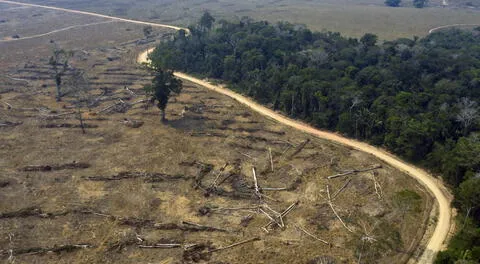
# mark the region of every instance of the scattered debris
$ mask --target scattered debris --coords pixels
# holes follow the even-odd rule
[[[132,128],[137,128],[141,127],[144,123],[143,121],[131,119],[126,118],[121,122],[126,126]]]
[[[291,212],[299,203],[299,201],[296,201],[287,208],[280,214],[278,218],[279,218],[280,221],[280,217],[282,222],[283,222],[283,218]],[[261,228],[268,233],[269,232],[268,229],[269,228],[274,224],[277,222],[270,220],[270,222],[263,227]]]

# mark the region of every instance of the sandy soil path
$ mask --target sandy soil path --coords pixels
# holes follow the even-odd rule
[[[433,28],[428,31],[429,35],[430,34],[438,30],[451,27],[468,26],[480,26],[480,24],[452,24],[450,25],[445,25]]]
[[[219,93],[226,95],[247,106],[253,110],[263,115],[289,126],[318,137],[324,139],[339,143],[370,154],[380,159],[398,169],[405,172],[426,187],[433,195],[437,201],[437,205],[439,210],[437,225],[427,245],[423,254],[417,262],[423,264],[432,263],[437,252],[443,249],[450,230],[452,212],[451,205],[451,196],[448,191],[442,184],[426,171],[409,164],[401,160],[397,157],[381,149],[356,140],[346,138],[334,133],[320,130],[304,123],[287,117],[261,105],[246,97],[223,87],[219,85],[214,85],[205,81],[177,71],[174,76],[192,82]],[[137,63],[148,63],[148,54],[154,50],[154,47],[140,54],[137,59]]]
[[[451,196],[445,186],[426,171],[409,164],[403,161],[391,154],[379,148],[354,140],[343,137],[335,133],[323,131],[312,127],[302,122],[291,119],[269,109],[261,105],[246,97],[236,93],[219,85],[214,85],[202,80],[177,71],[176,76],[230,97],[247,106],[253,110],[263,115],[273,119],[279,122],[315,136],[357,149],[370,154],[380,159],[394,167],[409,174],[409,175],[417,180],[431,192],[437,202],[439,213],[435,230],[426,246],[425,251],[417,262],[421,264],[432,263],[436,253],[444,248],[444,243],[448,237],[451,226],[452,209],[451,206]],[[5,3],[50,9],[73,13],[101,17],[121,21],[158,27],[168,28],[176,30],[186,30],[185,28],[148,22],[113,17],[94,13],[40,5],[30,4],[4,0],[0,0],[0,3]],[[138,56],[137,62],[142,63],[148,63],[148,54],[154,49],[148,49]]]
[[[60,32],[69,30],[77,28],[87,27],[97,25],[115,22],[114,20],[107,20],[109,21],[105,21],[93,23],[78,25],[71,26],[59,29],[53,30],[52,31],[40,34],[34,35],[18,38],[12,38],[8,39],[0,40],[0,44],[2,42],[7,42],[18,41],[36,38],[46,36]]]

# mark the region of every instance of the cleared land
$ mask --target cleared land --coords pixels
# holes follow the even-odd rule
[[[442,0],[430,0],[428,8],[418,9],[411,7],[411,1],[404,0],[402,6],[398,8],[385,7],[383,0],[313,0],[267,0],[251,1],[211,0],[199,1],[195,0],[177,1],[167,0],[157,1],[149,0],[132,2],[128,0],[73,1],[69,0],[60,0],[54,2],[54,6],[97,12],[104,14],[183,26],[196,22],[204,10],[210,10],[217,18],[240,19],[244,16],[249,16],[257,20],[284,21],[303,24],[314,30],[338,31],[347,36],[359,37],[366,33],[375,33],[382,39],[391,39],[402,37],[425,36],[431,28],[449,24],[480,24],[480,17],[478,8],[458,8],[459,1],[448,1],[452,4],[446,8],[441,8]],[[42,0],[28,0],[27,2],[41,4],[50,4]]]
[[[258,115],[229,98],[187,83],[184,92],[172,100],[167,113],[168,125],[159,124],[158,109],[140,104],[130,105],[144,98],[141,88],[150,78],[135,62],[138,51],[146,48],[126,39],[134,35],[141,37],[141,30],[132,32],[130,36],[107,41],[111,33],[102,31],[88,32],[87,28],[82,28],[82,38],[64,41],[71,36],[55,36],[58,43],[77,51],[71,65],[87,70],[93,94],[99,104],[83,111],[88,133],[82,135],[76,115],[60,115],[74,111],[70,108],[73,98],[66,97],[61,104],[54,101],[51,71],[47,63],[50,44],[39,39],[20,40],[14,45],[0,42],[0,50],[10,50],[2,59],[1,74],[4,79],[0,88],[2,107],[0,111],[0,189],[0,253],[5,260],[16,258],[17,263],[137,263],[141,262],[180,263],[198,262],[221,263],[315,263],[333,258],[340,262],[355,262],[361,254],[365,261],[392,262],[409,258],[409,252],[416,249],[426,227],[436,225],[427,221],[433,200],[412,178],[367,154],[311,137]],[[279,213],[299,200],[298,205],[282,219],[286,227],[265,232],[260,228],[270,221],[260,210],[252,172],[255,165],[263,202]],[[327,176],[355,169],[370,168],[380,163],[380,168],[328,180]],[[29,61],[17,56],[28,45],[36,47],[37,52],[25,56]],[[235,247],[217,251],[213,250],[257,237],[261,239]],[[102,47],[94,47],[85,39],[105,37]],[[179,244],[181,248],[148,248],[158,244]],[[328,191],[333,196],[341,189],[332,203],[337,212],[332,211],[328,199]],[[143,125],[137,128],[127,126],[129,120],[142,121]],[[329,246],[308,235],[305,231],[328,242]],[[63,27],[52,23],[50,30]],[[288,188],[269,192],[268,188]],[[263,207],[271,217],[276,214]],[[114,26],[116,22],[100,26]],[[345,228],[335,213],[344,221]],[[376,188],[375,179],[382,189]]]

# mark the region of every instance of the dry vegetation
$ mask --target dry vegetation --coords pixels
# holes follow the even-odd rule
[[[404,262],[417,248],[426,226],[432,202],[430,197],[413,179],[366,154],[305,135],[257,115],[231,99],[186,82],[183,93],[172,99],[167,110],[168,124],[160,124],[158,109],[138,102],[145,98],[141,88],[150,80],[144,69],[134,63],[136,54],[145,47],[126,40],[142,37],[141,28],[119,23],[102,25],[98,30],[81,29],[81,37],[71,32],[66,36],[56,33],[55,40],[63,46],[76,52],[70,64],[87,71],[92,89],[90,93],[96,104],[83,112],[88,132],[82,135],[76,115],[69,115],[74,98],[66,97],[58,104],[54,98],[54,87],[47,58],[50,54],[49,38],[0,43],[2,57],[0,94],[0,260],[9,263],[321,263],[394,263]],[[372,167],[376,169],[348,173],[330,180],[328,176]],[[45,31],[62,27],[56,22],[50,22]],[[98,39],[98,43],[90,43],[88,39]],[[44,19],[50,12],[43,12]]]
[[[204,10],[209,10],[217,17],[230,20],[247,16],[260,20],[278,21],[280,20],[303,24],[314,30],[338,31],[347,36],[360,37],[367,33],[373,33],[379,35],[380,39],[393,39],[401,37],[425,36],[429,29],[439,26],[451,24],[480,24],[480,19],[477,1],[459,0],[449,0],[449,8],[441,8],[442,0],[430,0],[428,8],[419,9],[413,8],[411,0],[402,0],[402,6],[398,8],[385,7],[384,0],[273,0],[247,1],[219,0],[190,0],[182,1],[164,0],[160,1],[146,0],[133,2],[129,0],[115,0],[115,5],[111,5],[112,0],[79,1],[61,0],[55,1],[55,5],[69,8],[85,10],[125,17],[132,17],[137,19],[185,26],[197,22]],[[29,2],[46,4],[44,0],[29,0]],[[472,5],[466,4],[472,1]]]

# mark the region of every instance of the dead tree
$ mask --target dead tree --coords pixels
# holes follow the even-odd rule
[[[90,108],[92,105],[93,99],[89,92],[90,90],[90,86],[87,78],[84,71],[77,69],[73,69],[73,73],[69,78],[66,83],[67,90],[65,95],[70,95],[76,99],[73,102],[73,103],[77,109],[77,118],[79,121],[82,132],[84,134],[86,133],[85,128],[86,128],[84,122],[82,114],[82,107],[86,107]]]
[[[62,81],[63,76],[65,75],[68,69],[69,65],[68,63],[73,54],[72,52],[60,49],[54,41],[50,42],[54,44],[53,54],[50,58],[49,63],[52,67],[53,71],[54,71],[53,76],[56,86],[56,98],[57,102],[61,101],[62,93],[61,89]]]
[[[461,123],[463,127],[463,133],[465,137],[468,133],[469,128],[474,124],[479,117],[478,109],[477,104],[476,102],[469,99],[470,98],[462,97],[457,106],[459,110],[458,114],[456,116],[456,121]]]

